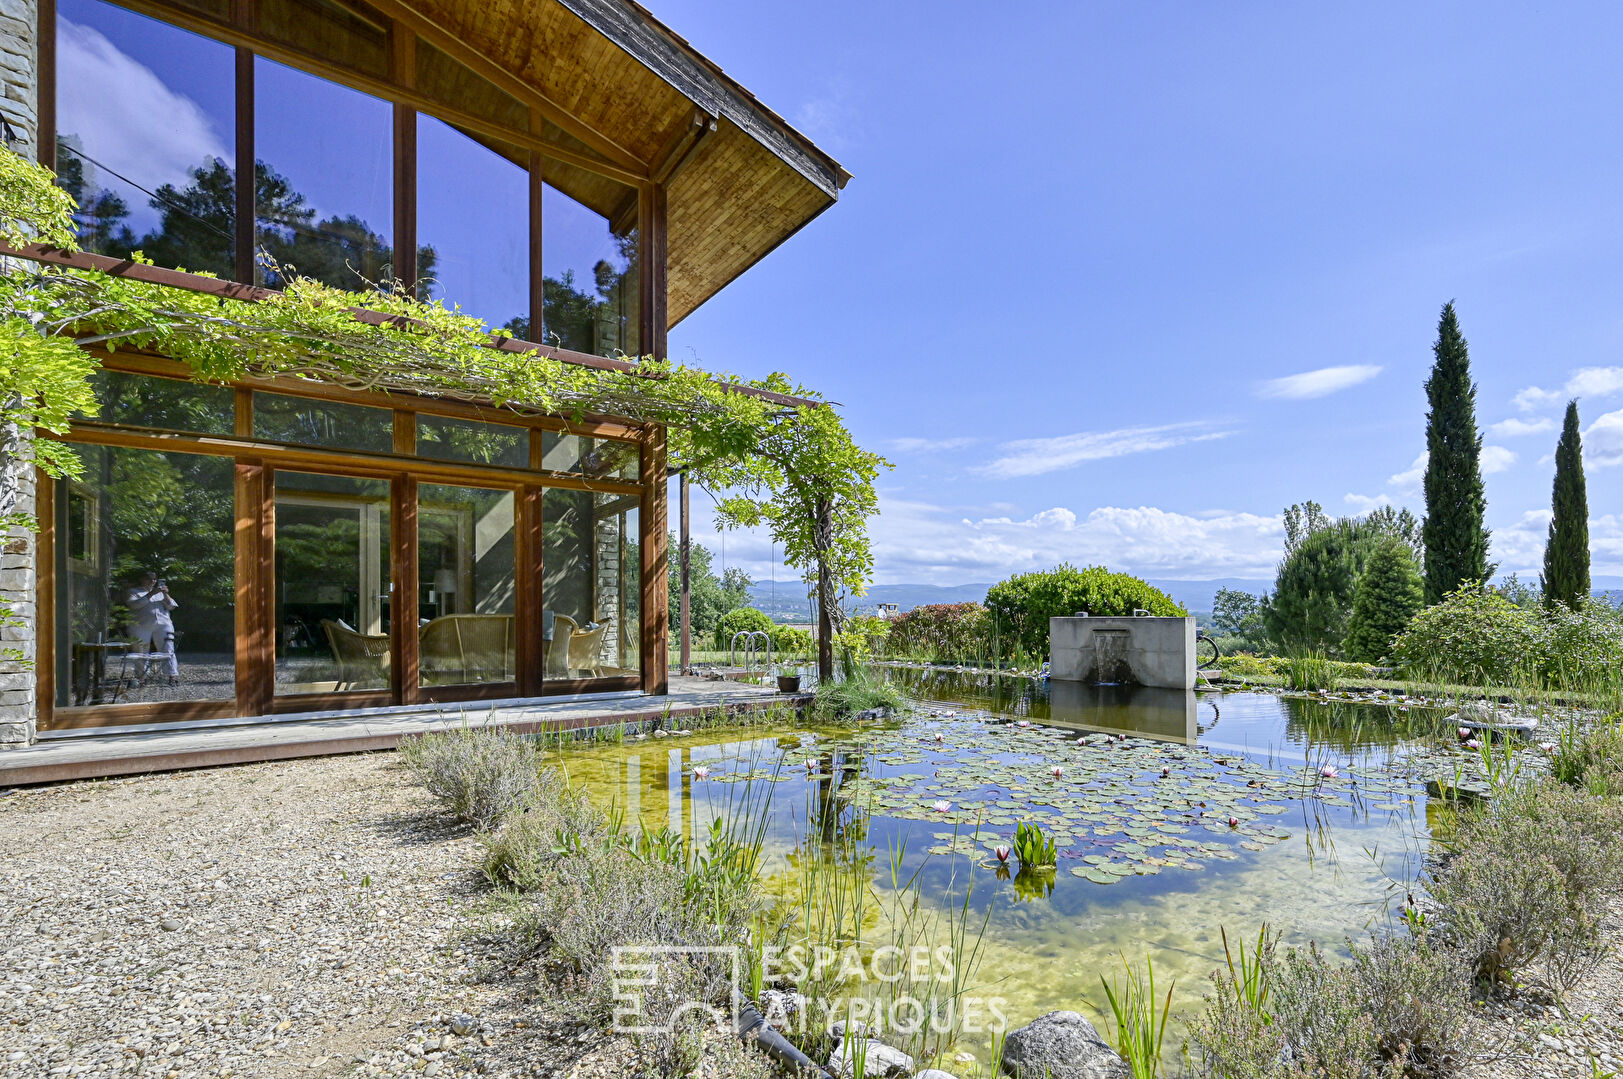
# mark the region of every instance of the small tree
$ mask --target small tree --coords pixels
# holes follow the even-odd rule
[[[1378,512],[1363,518],[1344,518],[1316,528],[1287,553],[1278,570],[1273,593],[1264,604],[1263,617],[1271,643],[1289,651],[1340,652],[1347,633],[1357,583],[1375,546],[1389,539],[1408,547],[1401,515]]]
[[[1495,568],[1487,562],[1490,531],[1484,526],[1485,500],[1480,464],[1481,441],[1474,411],[1476,387],[1471,380],[1467,343],[1460,331],[1452,302],[1443,307],[1434,349],[1435,363],[1426,385],[1429,407],[1427,426],[1428,457],[1424,481],[1426,516],[1421,530],[1425,551],[1425,599],[1433,605],[1467,581],[1488,581]]]
[[[1371,663],[1385,662],[1389,657],[1394,639],[1423,607],[1423,584],[1409,547],[1399,539],[1388,537],[1377,542],[1367,558],[1364,570],[1357,580],[1345,643],[1345,652],[1350,659]]]
[[[1221,634],[1239,639],[1246,647],[1259,648],[1264,645],[1266,634],[1263,616],[1264,597],[1238,590],[1219,589],[1214,596],[1212,623],[1214,628]]]
[[[1568,402],[1562,434],[1555,452],[1555,474],[1553,483],[1552,512],[1544,558],[1544,570],[1541,582],[1546,605],[1561,603],[1575,610],[1590,597],[1591,585],[1587,498],[1577,402]]]

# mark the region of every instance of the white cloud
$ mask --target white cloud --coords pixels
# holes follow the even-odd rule
[[[1394,500],[1386,493],[1370,496],[1366,496],[1350,492],[1344,495],[1344,502],[1358,514],[1363,514],[1383,506],[1394,504]]]
[[[58,127],[89,154],[143,186],[153,190],[165,183],[185,184],[192,169],[212,157],[229,158],[230,152],[207,114],[196,102],[172,90],[153,71],[121,51],[97,31],[61,18],[58,31],[59,70],[74,74],[59,81]],[[143,218],[151,215],[143,200],[131,203],[132,217]],[[87,164],[87,175],[94,175],[94,167]]]
[[[1518,573],[1525,579],[1531,575],[1535,582],[1541,568],[1551,512],[1547,509],[1525,511],[1514,524],[1493,528],[1491,539],[1491,558],[1499,564],[1499,574]],[[1589,523],[1592,570],[1596,574],[1611,575],[1623,574],[1623,515],[1591,516]]]
[[[1390,476],[1387,482],[1405,493],[1417,492],[1420,488],[1428,461],[1428,452],[1422,452],[1405,471]]]
[[[1584,433],[1583,442],[1585,465],[1598,468],[1623,464],[1623,408],[1603,415],[1596,419]]]
[[[1377,365],[1344,365],[1324,368],[1259,382],[1256,387],[1257,396],[1270,399],[1311,399],[1325,396],[1370,380],[1380,374],[1383,368]]]
[[[1499,437],[1517,437],[1549,432],[1555,430],[1556,424],[1552,419],[1544,418],[1530,421],[1512,417],[1488,426],[1489,432]]]
[[[1229,511],[1174,512],[1154,507],[1099,507],[1082,516],[1067,507],[1049,507],[1026,518],[957,516],[948,508],[920,502],[881,497],[881,515],[873,524],[877,579],[884,582],[954,583],[1001,579],[1015,572],[1049,568],[1065,560],[1079,565],[1097,563],[1141,575],[1192,579],[1221,576],[1271,577],[1278,559],[1284,531],[1279,517]]]
[[[1560,390],[1528,387],[1518,392],[1512,399],[1514,405],[1525,411],[1558,404],[1572,398],[1611,396],[1623,391],[1623,366],[1589,367],[1577,369]]]
[[[994,478],[1008,478],[1040,475],[1073,467],[1084,462],[1170,448],[1186,444],[1224,438],[1234,432],[1225,430],[1213,430],[1210,424],[1200,421],[1165,425],[1133,427],[1101,432],[1085,432],[1048,438],[1014,440],[999,445],[1001,456],[971,471]]]
[[[1481,448],[1480,457],[1480,465],[1483,475],[1489,475],[1505,471],[1511,467],[1516,461],[1518,456],[1515,452],[1503,446],[1491,445],[1485,445]]]
[[[1555,404],[1562,400],[1562,394],[1558,391],[1547,390],[1536,387],[1527,387],[1515,394],[1512,400],[1513,405],[1522,410],[1529,411]]]
[[[898,453],[919,454],[945,452],[965,448],[976,443],[979,439],[968,436],[944,438],[903,437],[889,439],[888,446]]]

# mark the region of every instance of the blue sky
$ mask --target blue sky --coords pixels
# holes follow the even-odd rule
[[[1623,574],[1623,311],[1623,213],[1615,193],[1623,156],[1623,75],[1609,46],[1623,36],[1623,9],[1614,5],[1394,4],[1343,9],[1304,4],[1027,3],[998,12],[962,3],[765,5],[729,0],[651,0],[657,15],[837,157],[856,175],[838,204],[672,331],[675,358],[753,376],[780,369],[842,403],[857,440],[891,457],[874,532],[879,583],[985,581],[1069,559],[1170,578],[1269,577],[1279,552],[1281,507],[1310,498],[1343,515],[1388,501],[1417,509],[1426,376],[1439,306],[1453,298],[1473,349],[1495,556],[1507,571],[1536,568],[1543,545],[1556,421],[1567,395],[1580,395],[1586,429],[1596,573]],[[62,82],[61,127],[151,185],[180,178],[203,155],[231,153],[230,50],[91,0],[63,0],[62,69],[97,74]],[[262,60],[258,149],[324,212],[357,213],[388,231],[387,106]],[[433,121],[424,121],[422,238],[441,247],[444,293],[485,297],[497,322],[520,309],[523,238],[499,227],[523,195],[517,171]],[[547,205],[548,270],[588,267],[608,249],[600,221],[572,220],[560,195]],[[725,558],[760,577],[792,578],[764,535],[729,535]],[[486,198],[466,200],[453,180],[473,167]],[[697,535],[719,548],[700,494]],[[458,249],[456,234],[482,236],[478,249]]]
[[[1270,576],[1280,548],[1279,509],[1310,497],[1343,515],[1389,500],[1418,510],[1426,379],[1439,307],[1453,298],[1472,347],[1495,554],[1506,570],[1536,568],[1541,556],[1556,427],[1567,393],[1578,393],[1586,429],[1596,573],[1623,573],[1623,521],[1617,503],[1623,453],[1623,216],[1618,203],[1623,75],[1609,44],[1623,36],[1623,8],[1598,4],[1261,5],[1030,3],[999,11],[966,4],[833,3],[810,8],[722,0],[656,0],[655,13],[841,160],[855,174],[840,203],[672,332],[673,356],[751,375],[781,368],[840,402],[859,441],[887,452],[897,467],[882,480],[885,512],[875,528],[880,583],[985,581],[1070,558],[1162,577]],[[730,535],[728,557],[766,574],[767,543]]]

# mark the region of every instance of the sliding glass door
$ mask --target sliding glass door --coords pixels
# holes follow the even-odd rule
[[[277,470],[274,481],[274,599],[275,693],[280,696],[388,691],[391,686],[391,602],[394,576],[391,563],[391,485],[389,480]]]

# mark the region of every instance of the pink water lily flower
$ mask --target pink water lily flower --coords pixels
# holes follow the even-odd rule
[[[1076,741],[1077,746],[1086,746],[1090,743],[1086,737],[1079,737]]]
[[[946,801],[936,801],[933,806],[934,810],[939,813],[944,813],[949,812],[951,808],[951,804]]]
[[[1029,728],[1031,725],[1028,720],[1020,720],[1016,722],[1016,726],[1022,728]]]
[[[1468,738],[1464,743],[1465,747],[1472,750],[1479,749],[1481,744],[1476,738]]]
[[[1471,729],[1462,726],[1457,728],[1458,736],[1462,741],[1471,738]]]
[[[997,859],[1001,863],[1006,863],[1012,852],[1012,847],[1000,844],[994,848],[994,853]]]
[[[1228,820],[1228,824],[1230,828],[1236,828],[1239,826],[1240,822],[1237,817],[1231,816]]]
[[[1170,775],[1170,767],[1163,767],[1160,774],[1162,778],[1168,778]]]
[[[694,778],[701,780],[707,778],[710,773],[710,769],[706,766],[701,765],[694,768],[692,773]]]
[[[1322,778],[1329,779],[1333,779],[1338,777],[1339,773],[1336,767],[1327,764],[1322,766],[1319,773]]]
[[[1554,754],[1558,747],[1556,743],[1547,741],[1539,743],[1539,748],[1547,754]]]
[[[944,733],[939,731],[934,733],[934,742],[940,743],[944,741]]]
[[[1057,765],[1050,768],[1050,772],[1054,779],[1058,779],[1062,777],[1063,773],[1063,768]]]

